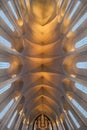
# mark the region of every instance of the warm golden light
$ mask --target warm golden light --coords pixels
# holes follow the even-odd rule
[[[77,76],[73,74],[69,75],[74,78]]]
[[[62,118],[61,117],[60,120],[62,124],[63,122]]]
[[[32,11],[35,17],[39,23],[40,24],[42,25],[46,23],[49,19],[53,13],[54,11],[55,6],[56,6],[54,1],[52,0],[43,0],[45,1],[39,0],[32,0]],[[45,3],[45,7],[44,5]],[[45,8],[45,12],[44,10]]]
[[[62,22],[61,21],[61,17],[62,16],[58,15],[58,23]]]
[[[20,18],[17,22],[17,23],[21,28],[23,26],[23,22]]]
[[[12,78],[15,78],[16,76],[16,74],[12,75]]]
[[[73,48],[71,48],[70,51],[75,51],[75,49]]]
[[[64,16],[65,12],[63,10],[61,13],[62,18]]]
[[[20,92],[16,91],[14,94],[14,99],[17,101],[20,96]]]
[[[39,72],[38,75],[39,77],[43,77],[43,79],[46,79],[50,81],[51,78],[50,73],[44,72]]]
[[[70,101],[71,99],[72,101],[72,96],[70,94],[66,94]]]
[[[74,34],[75,35],[71,30],[67,35],[66,37],[69,38],[73,38]]]
[[[70,23],[70,19],[68,18],[67,17],[64,21],[64,26],[67,27],[68,27]]]
[[[19,113],[20,117],[23,113],[23,108]]]
[[[29,120],[27,120],[27,125],[29,125]]]
[[[59,125],[59,121],[57,119],[56,123],[58,127]]]
[[[66,111],[67,110],[63,109],[64,113],[66,113]]]
[[[19,97],[20,96],[16,96],[15,99],[17,101]]]
[[[66,130],[70,128],[73,129],[77,127],[79,122],[81,123],[81,129],[86,123],[85,116],[86,99],[86,95],[85,90],[86,86],[87,86],[85,82],[86,78],[87,70],[86,64],[78,66],[78,62],[86,62],[87,54],[86,56],[87,30],[87,9],[86,0],[23,0],[4,0],[0,0],[0,63],[0,106],[0,129],[3,130],[7,129],[10,130],[17,130],[15,129],[26,130],[31,129],[36,130],[40,129],[41,130],[57,130],[62,129]],[[77,107],[82,106],[84,110],[78,111],[75,105],[74,97],[77,102]],[[82,116],[81,121],[79,115]],[[79,100],[81,95],[81,102]],[[73,111],[75,106],[75,112]],[[35,127],[33,126],[35,122]],[[79,114],[76,112],[79,111]],[[10,126],[8,129],[8,125]]]
[[[23,123],[24,125],[26,122],[26,118],[24,118]]]

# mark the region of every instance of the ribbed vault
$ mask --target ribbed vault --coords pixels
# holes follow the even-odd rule
[[[87,80],[86,82],[87,74],[87,0],[81,1],[83,0],[0,0],[0,130],[36,130],[54,130],[73,130],[80,129],[86,130],[87,128]],[[8,68],[8,62],[11,65]],[[80,62],[80,65],[77,64]],[[5,88],[3,87],[8,86]],[[46,121],[46,123],[43,122]]]

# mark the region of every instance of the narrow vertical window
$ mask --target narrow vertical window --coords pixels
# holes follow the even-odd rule
[[[7,62],[0,62],[0,69],[6,69],[10,67],[10,64]]]
[[[68,112],[75,125],[77,128],[80,128],[80,126],[78,122],[70,110],[68,110]]]
[[[86,20],[87,20],[87,13],[86,13],[79,19],[81,20],[77,20],[79,21],[73,26],[72,30],[73,32],[76,31],[77,28]]]
[[[10,8],[16,19],[18,19],[18,17],[12,4],[11,1],[8,1],[8,4]]]
[[[9,88],[10,90],[11,84],[8,85],[0,89],[0,94],[1,94],[8,90]]]
[[[87,62],[78,62],[77,64],[76,62],[76,67],[82,69],[87,69]]]
[[[8,27],[9,25],[9,28],[13,31],[14,31],[14,27],[13,26],[8,19],[2,10],[0,10],[0,17],[4,20],[7,25]]]
[[[74,99],[71,100],[71,101],[76,108],[80,111],[85,118],[87,118],[87,111]]]
[[[10,48],[11,48],[11,43],[7,40],[1,36],[0,37],[0,43]]]
[[[12,125],[17,115],[18,111],[16,110],[11,119],[7,127],[7,128],[11,128]]]
[[[77,48],[81,47],[85,45],[87,45],[87,37],[84,38],[76,43],[75,46],[75,48]]]
[[[87,94],[87,87],[82,85],[78,83],[75,83],[75,87],[84,93]]]
[[[69,17],[69,19],[71,19],[76,11],[80,5],[81,2],[79,0],[74,7]]]
[[[0,113],[0,119],[2,119],[10,108],[14,102],[14,99],[12,99],[7,105]]]

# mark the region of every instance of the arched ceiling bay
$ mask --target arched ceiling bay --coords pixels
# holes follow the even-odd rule
[[[45,0],[0,0],[0,15],[0,35],[4,38],[8,40],[4,42],[8,42],[11,43],[11,49],[7,46],[0,44],[0,54],[1,60],[11,62],[11,67],[7,70],[2,70],[0,74],[1,87],[7,83],[13,83],[11,90],[2,95],[0,101],[3,101],[11,92],[11,96],[9,98],[14,98],[17,103],[19,99],[19,104],[18,110],[23,109],[19,113],[19,115],[23,114],[22,119],[23,123],[29,120],[28,124],[26,124],[29,128],[29,122],[32,122],[38,116],[42,114],[46,115],[56,122],[58,126],[58,118],[60,123],[62,118],[64,120],[64,112],[63,103],[67,102],[69,105],[68,96],[71,99],[70,95],[67,96],[68,91],[71,96],[72,96],[74,91],[74,86],[72,89],[68,89],[71,84],[67,81],[74,82],[78,81],[86,80],[86,72],[81,73],[81,70],[77,69],[75,64],[85,55],[83,60],[86,60],[86,52],[82,53],[84,49],[79,49],[75,47],[76,42],[84,36],[86,35],[87,30],[85,23],[87,19],[87,14],[86,12],[82,23],[78,23],[83,24],[86,31],[83,32],[83,28],[79,29],[77,22],[78,22],[85,11],[86,7],[84,7],[85,3],[87,4],[87,0],[84,1],[80,0],[75,1],[75,0]],[[11,24],[7,24],[5,19],[2,18],[4,12],[10,23]],[[4,119],[1,123],[0,129],[3,130],[4,126],[3,125]],[[74,13],[76,8],[78,9],[74,16]],[[77,28],[74,32],[72,27]],[[70,18],[70,14],[72,14],[72,18]],[[80,35],[82,31],[84,35]],[[13,7],[14,11],[10,8]],[[9,8],[9,2],[11,3]],[[75,61],[75,57],[79,57],[76,59]],[[69,92],[69,91],[73,90],[73,92]],[[80,8],[82,9],[80,13]],[[5,103],[7,103],[8,98]],[[3,106],[3,102],[2,104],[1,108]],[[20,98],[23,97],[23,100]],[[80,3],[80,7],[78,6]],[[74,12],[73,9],[74,8]]]
[[[48,106],[47,113],[48,114],[49,114],[49,110],[50,108],[53,113],[57,113],[59,108],[58,104],[59,104],[63,95],[62,81],[64,77],[63,67],[61,65],[64,59],[65,55],[62,49],[61,48],[61,41],[59,29],[60,27],[58,23],[56,5],[56,0],[34,0],[30,1],[30,7],[29,9],[30,11],[28,15],[29,19],[27,23],[26,18],[25,21],[27,29],[25,30],[24,39],[24,50],[21,55],[21,56],[23,63],[23,68],[21,74],[22,77],[23,75],[24,83],[24,87],[22,92],[25,98],[25,100],[24,109],[27,114],[26,115],[30,114],[31,116],[31,112],[34,116],[34,112],[36,113],[41,112],[39,113],[44,113],[44,108],[40,112],[41,107],[41,106],[46,105],[47,108]],[[29,118],[31,118],[30,115]]]

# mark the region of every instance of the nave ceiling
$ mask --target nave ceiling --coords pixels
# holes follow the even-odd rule
[[[2,41],[0,41],[0,62],[6,62],[10,63],[10,67],[7,69],[1,69],[0,74],[0,88],[10,83],[12,87],[4,93],[0,95],[0,104],[1,102],[0,112],[10,99],[14,99],[16,105],[15,110],[17,109],[19,114],[24,118],[22,120],[28,125],[32,123],[41,113],[49,117],[51,121],[56,122],[56,124],[66,119],[65,118],[64,112],[70,109],[78,115],[75,119],[80,120],[81,126],[87,126],[87,119],[84,117],[79,116],[77,110],[73,110],[73,107],[69,100],[70,99],[71,101],[74,97],[80,104],[80,98],[82,103],[87,111],[87,94],[84,94],[75,88],[75,83],[77,82],[80,84],[87,86],[86,75],[87,77],[87,69],[80,69],[76,67],[76,63],[81,62],[87,62],[87,38],[83,46],[77,45],[81,47],[75,47],[76,43],[85,37],[87,37],[87,24],[86,26],[87,18],[87,0],[82,1],[82,0],[50,0],[0,0],[0,38],[2,37],[6,39],[11,43],[11,47],[2,44]],[[6,129],[7,124],[10,119],[3,125],[3,123],[7,117],[4,116],[3,120],[1,120],[1,130]],[[83,22],[76,25],[81,18],[85,14]],[[78,2],[76,11],[71,15],[73,9]],[[8,22],[3,14],[3,11],[6,16],[10,22]],[[18,125],[13,128],[18,129]],[[74,130],[75,128],[74,124],[73,126]],[[14,8],[14,10],[11,9]]]

